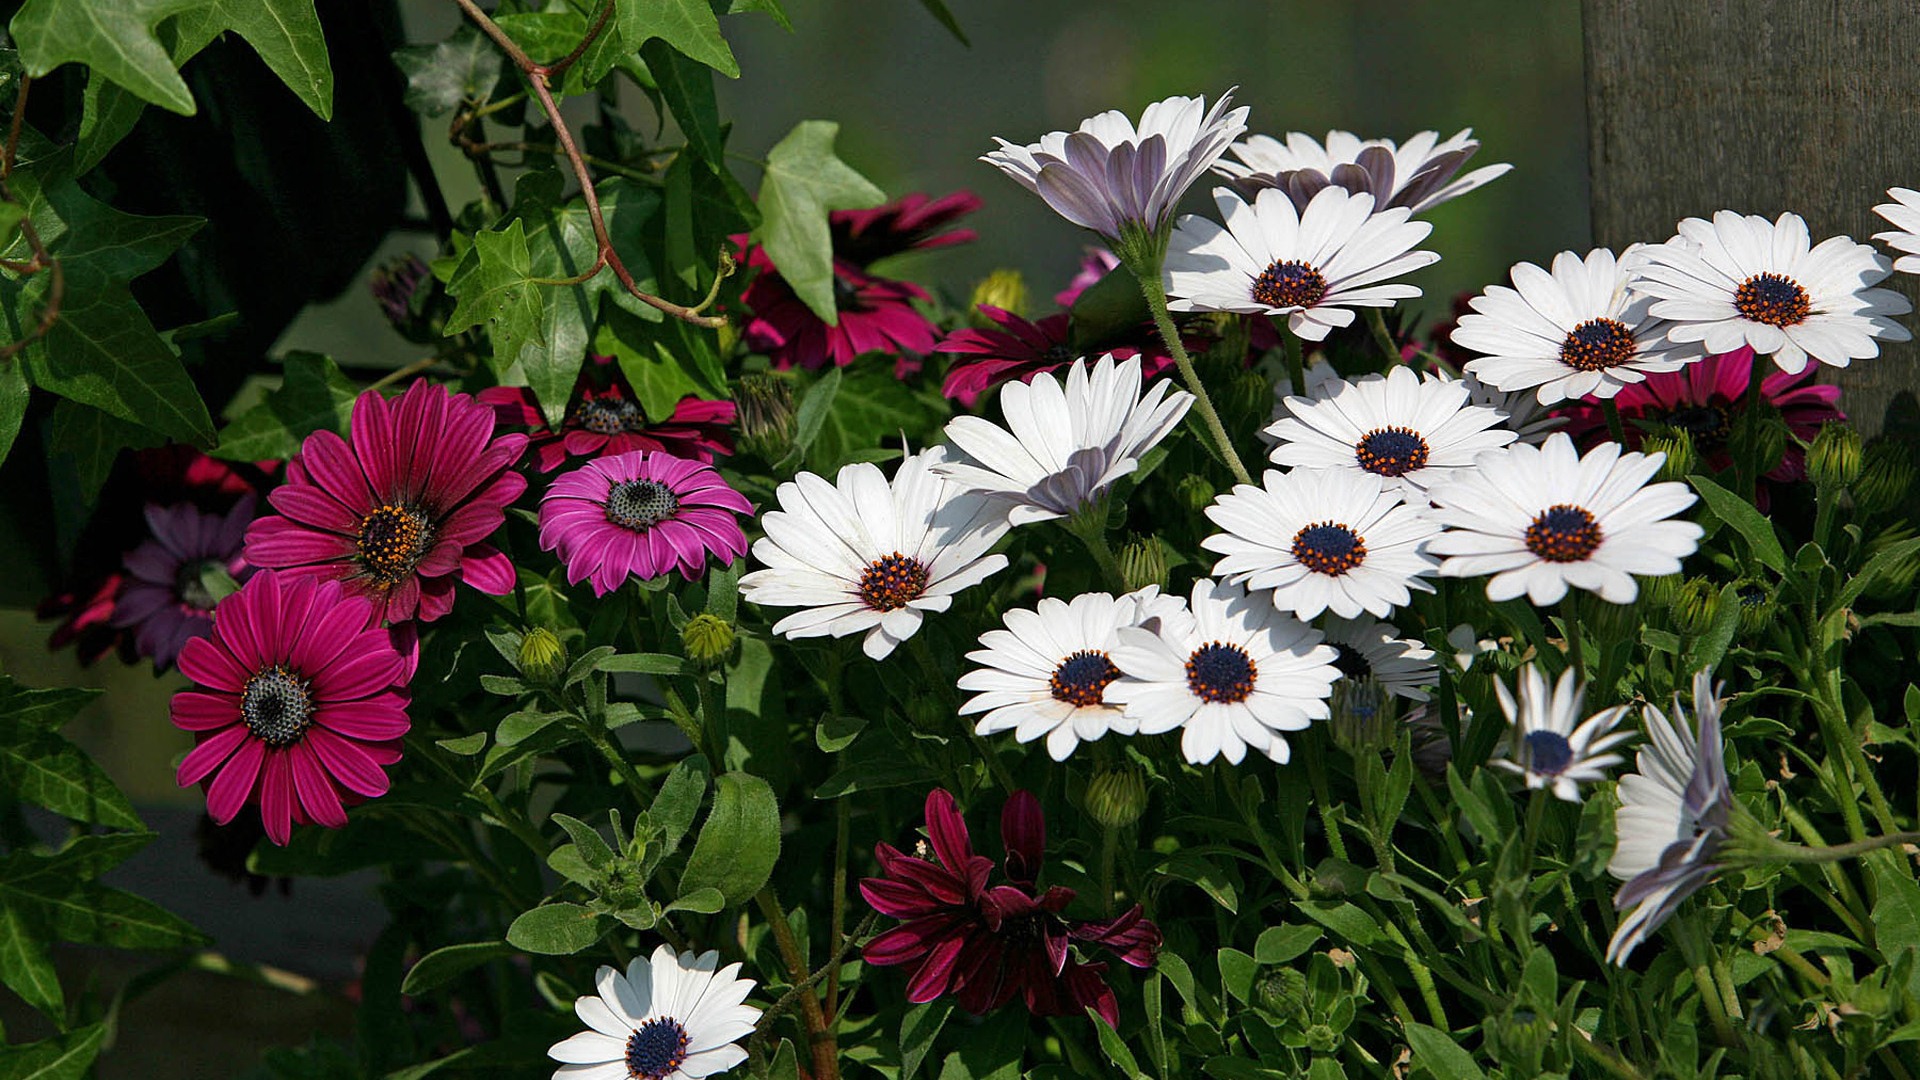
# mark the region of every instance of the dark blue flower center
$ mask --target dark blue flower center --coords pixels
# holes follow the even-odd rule
[[[1050,679],[1050,690],[1055,699],[1081,707],[1102,705],[1105,688],[1120,676],[1120,672],[1104,651],[1080,650],[1071,654],[1059,663]]]
[[[1691,437],[1696,448],[1705,451],[1724,446],[1731,430],[1731,420],[1727,411],[1720,407],[1711,405],[1701,405],[1677,409],[1657,418],[1669,426],[1685,430]]]
[[[1357,463],[1366,471],[1386,477],[1398,477],[1426,466],[1429,456],[1429,446],[1420,434],[1404,427],[1387,426],[1368,433],[1354,445]]]
[[[242,720],[251,734],[272,748],[286,747],[298,742],[310,724],[314,708],[308,682],[283,665],[275,664],[253,675],[243,687],[240,708]]]
[[[1050,364],[1068,364],[1075,358],[1074,352],[1064,342],[1055,342],[1047,346],[1042,353],[1043,358]]]
[[[899,609],[923,594],[930,580],[929,570],[918,558],[894,552],[871,563],[863,573],[858,589],[860,595],[870,608],[883,612]]]
[[[1307,525],[1298,531],[1292,542],[1292,554],[1301,564],[1318,573],[1336,576],[1341,575],[1360,565],[1366,557],[1366,547],[1363,538],[1346,525],[1329,522]]]
[[[1572,764],[1573,750],[1567,738],[1557,732],[1540,730],[1531,732],[1525,738],[1531,772],[1546,776],[1559,776]]]
[[[635,532],[644,532],[660,522],[673,516],[679,508],[678,495],[666,483],[650,479],[636,479],[614,483],[609,492],[605,512],[607,521]]]
[[[1526,531],[1525,540],[1528,549],[1544,560],[1557,563],[1579,562],[1588,559],[1601,543],[1602,533],[1593,515],[1582,507],[1559,503],[1540,513]]]
[[[598,434],[613,435],[642,429],[645,425],[645,415],[635,402],[622,399],[599,398],[581,401],[576,411],[577,422],[585,429]]]
[[[1810,313],[1810,298],[1804,288],[1790,278],[1772,273],[1762,273],[1750,277],[1737,288],[1733,304],[1741,316],[1751,321],[1779,327],[1796,325],[1804,321]]]
[[[398,584],[409,576],[431,544],[433,530],[431,520],[420,510],[412,506],[385,504],[365,515],[361,523],[357,546],[360,561],[367,575],[376,585],[385,588]]]
[[[642,1024],[628,1039],[625,1056],[625,1063],[631,1077],[641,1080],[663,1080],[682,1065],[688,1056],[689,1037],[685,1029],[678,1021],[668,1017],[657,1017]]]
[[[1611,318],[1597,318],[1578,324],[1566,337],[1560,349],[1560,360],[1580,372],[1605,370],[1631,360],[1635,354],[1634,339],[1628,327]]]
[[[1351,646],[1328,642],[1337,654],[1333,664],[1344,677],[1353,680],[1369,678],[1373,673],[1370,662],[1360,650]]]
[[[1255,301],[1271,308],[1306,308],[1318,303],[1327,293],[1327,283],[1321,272],[1309,264],[1301,261],[1276,261],[1260,274],[1252,284],[1251,295]]]
[[[1204,701],[1212,703],[1238,703],[1251,695],[1257,674],[1256,666],[1246,651],[1240,646],[1216,641],[1203,646],[1192,653],[1185,666],[1190,691]]]

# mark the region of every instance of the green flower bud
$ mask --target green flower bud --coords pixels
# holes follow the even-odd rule
[[[535,627],[524,634],[518,650],[518,665],[522,674],[536,683],[549,684],[560,678],[567,664],[567,652],[564,644],[554,632],[545,627]]]
[[[1124,588],[1130,592],[1150,586],[1157,586],[1164,590],[1168,585],[1168,567],[1164,548],[1157,539],[1146,537],[1135,537],[1119,550],[1118,559]]]
[[[1860,476],[1863,465],[1862,440],[1858,432],[1844,422],[1824,423],[1806,452],[1806,467],[1808,476],[1819,489],[1827,490],[1848,487]]]
[[[1849,489],[1856,508],[1866,515],[1880,514],[1899,507],[1904,503],[1913,485],[1915,470],[1911,454],[1904,443],[1877,437],[1864,447],[1862,472]]]
[[[1117,829],[1133,824],[1143,815],[1149,800],[1143,774],[1131,765],[1117,768],[1105,769],[1095,774],[1085,790],[1084,805],[1090,817],[1104,828]]]
[[[1308,990],[1306,976],[1294,967],[1278,967],[1265,972],[1255,984],[1255,1004],[1261,1010],[1279,1018],[1289,1018],[1304,1014],[1308,1003]]]
[[[1241,370],[1228,383],[1219,405],[1226,415],[1251,427],[1260,427],[1266,424],[1271,414],[1274,400],[1272,386],[1266,377],[1253,370]]]
[[[1777,412],[1769,411],[1759,424],[1756,432],[1753,451],[1756,464],[1756,474],[1763,475],[1778,467],[1784,455],[1791,436],[1790,430]]]
[[[1490,1033],[1492,1042],[1501,1061],[1524,1070],[1525,1075],[1538,1075],[1542,1057],[1552,1038],[1553,1028],[1551,1018],[1526,1007],[1516,1005],[1494,1019]]]
[[[1669,574],[1655,577],[1642,577],[1637,579],[1640,587],[1640,596],[1649,607],[1655,609],[1664,609],[1671,605],[1683,580],[1679,574]]]
[[[1176,492],[1182,503],[1190,510],[1197,513],[1202,511],[1213,502],[1217,494],[1216,490],[1206,478],[1196,473],[1190,473],[1181,477],[1176,484]]]
[[[969,303],[974,308],[984,304],[1024,317],[1028,309],[1028,289],[1019,270],[1002,268],[994,270],[976,284],[972,292]]]
[[[682,630],[682,644],[685,655],[697,665],[703,667],[712,667],[724,662],[731,654],[737,639],[733,626],[725,620],[711,614],[703,613],[691,617]]]
[[[1396,745],[1399,729],[1398,699],[1386,693],[1378,680],[1369,676],[1342,678],[1334,684],[1331,701],[1331,730],[1335,743],[1350,754],[1382,751]],[[1349,646],[1335,645],[1344,652]]]
[[[1597,640],[1615,641],[1625,638],[1637,639],[1640,622],[1638,603],[1615,604],[1602,599],[1596,594],[1583,592],[1580,596],[1579,616]]]
[[[1747,634],[1756,633],[1764,629],[1773,619],[1775,610],[1774,593],[1765,583],[1754,579],[1745,579],[1736,585],[1736,595],[1740,604],[1740,631]]]
[[[1885,567],[1866,588],[1865,593],[1869,598],[1879,601],[1888,601],[1896,599],[1910,599],[1916,578],[1920,573],[1920,559],[1909,557]],[[1869,559],[1888,547],[1915,536],[1914,530],[1902,524],[1880,532],[1867,542],[1866,554]]]
[[[1695,636],[1704,634],[1713,626],[1717,613],[1719,586],[1708,578],[1690,578],[1682,584],[1668,608],[1676,629],[1684,635]]]
[[[758,373],[741,376],[735,398],[737,406],[741,448],[773,463],[785,456],[792,444],[795,419],[794,395],[789,381],[774,374]]]
[[[1648,434],[1642,444],[1642,450],[1649,454],[1657,452],[1665,454],[1665,460],[1656,475],[1659,481],[1673,481],[1682,480],[1692,472],[1698,463],[1698,456],[1690,433],[1683,429],[1663,427]]]

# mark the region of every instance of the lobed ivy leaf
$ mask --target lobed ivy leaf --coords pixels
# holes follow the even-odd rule
[[[543,306],[538,287],[531,280],[531,261],[524,221],[516,217],[505,229],[476,232],[471,252],[460,263],[447,283],[447,292],[457,301],[444,329],[447,335],[485,324],[494,346],[494,366],[501,372],[516,363],[525,349],[547,347],[543,326]]]
[[[37,78],[68,62],[80,63],[145,100],[186,116],[195,112],[195,103],[169,52],[155,32],[160,22],[205,0],[118,0],[112,3],[76,2],[72,0],[26,0],[8,26],[27,73]]]
[[[503,73],[505,60],[499,49],[471,24],[463,22],[449,38],[436,44],[406,47],[393,52],[393,61],[407,79],[404,101],[410,109],[431,116],[446,114],[464,101],[485,102],[490,98]]]
[[[872,207],[884,201],[884,193],[835,155],[834,145],[839,125],[825,121],[801,121],[769,151],[757,202],[763,219],[754,235],[797,296],[827,324],[838,325],[834,295],[833,256],[828,216],[831,211]]]
[[[332,120],[333,77],[325,37],[313,0],[200,0],[197,5],[182,12],[174,25],[178,38],[172,55],[177,68],[223,33],[232,32],[245,39],[271,71],[322,120]]]
[[[580,58],[584,81],[598,83],[613,68],[640,51],[648,40],[658,38],[684,55],[732,78],[739,78],[740,68],[726,41],[708,0],[586,0],[585,9],[597,12],[600,2],[612,2],[614,11],[609,25]]]
[[[233,461],[285,460],[296,454],[307,436],[321,429],[344,435],[358,390],[327,356],[296,351],[283,360],[284,378],[281,386],[267,394],[264,401],[237,417],[222,432],[212,456]]]

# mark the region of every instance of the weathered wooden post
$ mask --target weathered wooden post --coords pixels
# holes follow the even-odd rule
[[[1583,0],[1594,240],[1617,249],[1633,241],[1665,241],[1682,216],[1709,216],[1721,207],[1770,217],[1789,209],[1803,215],[1815,239],[1844,232],[1862,243],[1888,226],[1870,210],[1891,186],[1920,187],[1920,7],[1911,0]],[[1844,389],[1843,407],[1868,433],[1878,432],[1896,396],[1920,394],[1920,347],[1910,343],[1883,347],[1882,356],[1830,374]],[[1899,273],[1885,284],[1914,297],[1917,278]]]

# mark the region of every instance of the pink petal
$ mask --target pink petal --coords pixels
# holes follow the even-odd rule
[[[262,821],[268,836],[274,843],[283,846],[290,840],[294,794],[288,752],[281,750],[267,753],[261,777],[260,808]]]
[[[488,595],[504,595],[512,591],[515,581],[515,572],[511,560],[490,545],[478,544],[467,547],[462,566],[462,578],[467,584]]]
[[[369,758],[364,748],[335,734],[323,727],[310,727],[304,737],[305,743],[310,746],[324,767],[342,786],[355,793],[370,798],[384,794],[390,787],[389,777]]]
[[[233,695],[192,691],[181,691],[174,695],[171,702],[171,719],[175,726],[188,731],[210,731],[240,723],[240,699]]]
[[[410,722],[403,705],[358,701],[348,704],[322,706],[315,712],[315,722],[352,739],[368,742],[379,742],[402,738],[411,728]]]
[[[234,818],[251,796],[266,750],[263,742],[247,736],[212,782],[207,791],[208,812],[218,824],[226,824]],[[245,728],[235,728],[240,731],[245,735]]]
[[[347,816],[334,785],[308,747],[303,744],[292,746],[286,755],[290,765],[295,788],[301,807],[313,822],[331,828],[341,828],[347,824]]]
[[[251,673],[242,667],[226,648],[209,638],[195,638],[183,648],[178,659],[178,665],[182,673],[201,686],[237,694],[242,691]]]
[[[229,759],[242,744],[252,736],[243,725],[235,724],[206,738],[185,756],[177,772],[176,783],[183,787],[197,784],[216,768]]]

